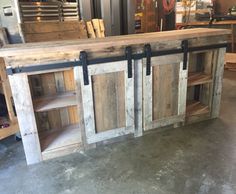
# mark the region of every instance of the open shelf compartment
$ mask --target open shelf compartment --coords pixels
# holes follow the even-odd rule
[[[80,143],[81,145],[81,132],[78,124],[74,124],[76,125],[71,125],[64,127],[61,129],[54,129],[49,131],[45,131],[40,133],[39,134],[41,149],[43,154],[48,152],[55,151],[58,149],[69,146],[79,146]]]
[[[197,115],[206,114],[210,112],[209,106],[207,106],[203,104],[200,101],[190,100],[188,101],[187,102],[187,106],[186,110],[187,116],[193,116]]]

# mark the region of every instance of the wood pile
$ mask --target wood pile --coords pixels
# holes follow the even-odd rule
[[[90,38],[100,38],[105,37],[105,32],[104,21],[101,19],[94,19],[91,21],[86,22],[87,30],[89,39]]]

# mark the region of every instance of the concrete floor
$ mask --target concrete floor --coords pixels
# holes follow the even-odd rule
[[[26,165],[21,142],[15,142],[13,137],[0,142],[0,194],[13,194],[17,193],[21,194],[133,194],[232,194],[236,193],[236,72],[225,72],[224,87],[221,116],[219,119],[204,122],[180,128],[167,130],[160,132],[155,132],[139,138],[100,147],[82,154],[77,153],[71,155],[28,167]]]

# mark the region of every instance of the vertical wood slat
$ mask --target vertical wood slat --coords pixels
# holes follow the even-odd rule
[[[81,86],[82,100],[83,110],[83,114],[84,126],[86,138],[86,141],[89,145],[89,138],[95,135],[96,134],[95,123],[95,119],[93,107],[93,102],[92,89],[91,80],[91,76],[89,76],[89,85],[84,85],[83,79],[82,80],[81,78],[83,78],[83,71],[82,68],[79,68],[79,78],[80,76],[81,81],[80,80]]]
[[[143,121],[142,123],[143,117],[143,91],[142,93],[143,87],[143,60],[138,60],[134,61],[134,72],[135,70],[134,77],[135,75],[134,84],[134,98],[135,116],[135,137],[139,137],[142,136],[143,132]]]
[[[144,128],[153,121],[153,72],[152,70],[150,75],[146,75],[146,59],[143,59],[143,94],[144,98],[143,109],[144,112],[143,116],[143,124]],[[151,69],[153,70],[152,66]]]
[[[18,120],[21,131],[22,139],[26,157],[27,163],[28,164],[33,164],[42,161],[42,158],[40,144],[39,140],[37,127],[34,112],[32,100],[28,81],[28,77],[27,74],[17,74],[13,76],[9,76],[9,79],[12,90],[13,96],[15,103],[16,110],[18,114]]]
[[[65,71],[63,72],[64,76],[64,80],[65,88],[66,91],[75,91],[76,86],[75,82],[75,78],[74,71],[72,70],[68,70],[70,71]],[[68,107],[69,118],[70,120],[70,124],[74,124],[79,123],[78,109],[75,107]]]
[[[178,89],[179,87],[178,96],[178,115],[185,115],[186,113],[186,109],[187,93],[187,84],[188,70],[183,70],[183,62],[180,63],[179,78],[179,84]]]
[[[77,107],[76,107],[78,110],[78,117],[79,121],[78,121],[81,133],[81,137],[84,150],[85,149],[89,148],[86,137],[85,124],[83,116],[84,115],[83,106],[82,96],[81,83],[81,71],[80,73],[81,68],[79,67],[74,67],[73,74],[74,72],[75,88],[76,95],[77,101]]]
[[[63,72],[56,72],[54,73],[56,86],[57,92],[61,93],[64,92],[65,92],[65,88],[64,79]],[[62,127],[66,126],[70,124],[70,121],[68,112],[67,108],[63,108],[59,110],[60,114],[60,116]]]
[[[126,126],[124,127],[128,128],[132,127],[134,128],[134,94],[134,61],[132,61],[132,78],[128,78],[128,68],[126,69],[124,74],[125,76],[125,93],[124,91],[125,99],[125,111],[126,119],[125,117],[126,122]],[[123,62],[126,63],[128,62]]]
[[[41,75],[42,85],[43,91],[43,95],[55,95],[57,92],[55,78],[54,73],[46,73]],[[47,112],[49,124],[50,125],[50,129],[60,129],[62,126],[60,114],[60,111],[58,110],[52,110],[48,112]]]
[[[227,48],[222,48],[218,50],[218,54],[216,68],[214,81],[213,94],[212,107],[211,116],[212,118],[216,118],[219,116],[220,112],[220,104],[221,100],[222,86],[223,79],[224,67],[224,60],[226,49]]]

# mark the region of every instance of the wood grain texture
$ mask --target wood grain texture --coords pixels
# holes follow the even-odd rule
[[[92,76],[94,105],[96,125],[96,129],[97,133],[108,130],[116,128],[121,128],[125,126],[125,100],[124,96],[125,92],[124,86],[125,84],[124,80],[125,80],[123,71],[118,73],[110,73],[102,75],[98,75]]]
[[[69,116],[67,108],[67,105],[72,106],[75,102],[76,99],[75,96],[76,95],[72,96],[69,95],[64,98],[60,96],[59,99],[56,94],[56,98],[54,95],[54,100],[52,97],[48,102],[45,98],[46,103],[45,105],[44,101],[41,100],[40,104],[43,105],[45,110],[46,111],[60,108],[60,117],[62,125],[62,127],[67,126],[70,124],[69,120]],[[56,72],[54,73],[57,92],[58,93],[60,93],[65,92],[65,88],[63,72]],[[42,106],[40,107],[43,108]],[[44,106],[46,105],[46,107]],[[50,104],[51,106],[50,108]],[[54,105],[54,109],[53,107]],[[48,108],[50,109],[47,109]]]
[[[66,71],[63,72],[64,76],[64,82],[66,91],[75,91],[76,86],[75,83],[74,73],[73,68],[72,70]],[[68,107],[68,111],[69,115],[70,123],[73,124],[79,123],[78,110],[79,109],[75,106],[76,107]]]
[[[36,112],[42,112],[51,110],[56,109],[67,107],[74,106],[77,104],[76,100],[76,96],[75,92],[67,92],[65,93],[60,93],[55,95],[45,96],[42,97],[34,100],[34,108]]]
[[[193,86],[203,84],[212,82],[212,75],[206,74],[199,72],[201,73],[189,73],[188,86]]]
[[[120,47],[124,45],[128,46],[131,45],[144,44],[152,42],[160,42],[176,40],[191,39],[197,37],[199,38],[206,37],[222,36],[226,35],[227,36],[232,33],[230,30],[218,29],[195,28],[197,29],[190,29],[173,31],[169,31],[154,33],[142,34],[108,37],[100,39],[74,40],[59,41],[51,42],[46,42],[38,44],[34,43],[14,45],[9,45],[4,47],[0,52],[1,57],[22,55],[32,53],[42,54],[49,53],[60,53],[63,49],[63,51],[68,53],[76,51],[87,50],[94,52],[98,51],[98,47],[101,51],[106,48]]]
[[[81,86],[83,106],[83,110],[84,122],[87,143],[93,143],[131,133],[134,133],[134,82],[133,78],[128,78],[126,61],[122,61],[118,62],[114,62],[110,63],[93,65],[88,67],[89,75],[89,85],[84,85],[82,78]],[[80,77],[83,77],[82,69],[80,66]]]
[[[170,64],[170,65],[161,66],[157,66],[153,67],[153,120],[156,120],[175,115],[178,113],[178,105],[177,101],[178,97],[178,93],[179,73],[179,65],[174,64]]]
[[[135,75],[134,84],[134,98],[135,116],[135,137],[137,137],[142,136],[143,132],[143,60],[138,60],[134,61],[134,77]]]
[[[18,56],[10,57],[4,57],[8,64],[13,67],[34,65],[39,64],[41,65],[46,64],[62,62],[66,62],[73,61],[78,58],[80,50],[84,50],[87,51],[89,59],[95,58],[99,58],[115,56],[124,56],[124,45],[117,45],[109,46],[112,44],[107,44],[106,47],[99,47],[99,45],[94,45],[92,48],[88,49],[80,47],[80,49],[75,48],[75,50],[71,51],[64,50],[56,51],[57,48],[54,49],[55,53],[45,52],[40,53],[42,54],[35,53],[31,53],[31,55]],[[189,46],[199,46],[210,45],[218,43],[226,43],[227,39],[226,39],[225,35],[218,36],[204,37],[196,37],[189,40]],[[181,44],[181,40],[167,41],[169,40],[163,41],[152,42],[154,40],[149,40],[151,43],[152,49],[153,51],[157,51],[161,50],[179,48]],[[143,51],[143,44],[134,44],[138,41],[133,41],[133,53],[139,52],[141,48]],[[170,57],[163,57],[167,59]],[[33,72],[36,73],[38,72]]]
[[[144,130],[150,130],[159,127],[165,126],[179,122],[183,122],[183,118],[185,114],[186,102],[187,75],[187,70],[183,70],[183,55],[175,54],[177,55],[169,55],[167,59],[166,56],[157,57],[153,57],[151,63],[152,67],[151,71],[151,75],[146,75],[146,59],[143,59],[143,98],[144,96],[143,105],[143,122]]]
[[[87,33],[85,23],[82,21],[68,21],[64,22],[43,22],[37,23],[33,22],[29,23],[25,23],[21,25],[24,34],[24,38],[26,42],[40,42],[44,41],[63,40],[79,39],[82,38],[84,39],[87,38]],[[58,128],[60,121],[62,126],[70,124],[74,124],[78,122],[78,116],[77,112],[76,107],[70,107],[57,110],[49,111],[51,112],[46,113],[51,121],[51,125],[54,129],[54,127]],[[53,84],[55,81],[56,90],[57,92],[61,92],[75,90],[75,85],[73,79],[74,78],[73,74],[73,70],[69,70],[71,71],[59,72],[54,73],[55,80],[54,82],[53,78],[51,73],[51,80],[47,80]],[[42,74],[41,77],[42,80],[48,79],[48,75]],[[55,119],[51,118],[51,115],[55,113]],[[49,85],[47,86],[45,84],[41,86],[44,87],[50,87]],[[55,93],[52,87],[52,93]]]
[[[210,112],[209,107],[207,105],[203,105],[200,101],[188,101],[187,104],[187,108],[186,110],[187,116],[193,116],[205,114]]]
[[[56,22],[52,22],[48,21],[46,22],[32,22],[22,23],[21,25],[22,31],[24,35],[25,42],[37,42],[50,41],[65,40],[87,38],[87,33],[85,23],[82,21],[74,21]]]
[[[28,78],[26,74],[17,74],[19,75],[10,76],[9,78],[12,90],[15,103],[16,109],[18,116],[18,120],[21,132],[27,163],[28,164],[33,164],[42,161],[42,158],[40,144],[39,140],[37,127],[35,118],[34,114],[32,98],[30,94],[30,90],[28,82]]]
[[[211,114],[212,118],[215,118],[219,116],[220,112],[220,105],[221,99],[222,87],[224,67],[224,58],[226,50],[227,49],[223,48],[218,50],[217,60],[215,74],[215,78],[214,83],[215,83],[213,87],[213,93],[212,108],[212,112]]]

